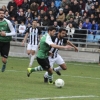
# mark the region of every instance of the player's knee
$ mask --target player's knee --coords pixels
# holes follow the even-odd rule
[[[63,70],[67,70],[67,67],[64,67]]]
[[[64,64],[62,65],[61,66],[61,67],[63,70],[67,70],[67,66]]]

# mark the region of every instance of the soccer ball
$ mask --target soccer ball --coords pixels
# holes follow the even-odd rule
[[[55,86],[59,88],[62,88],[63,87],[65,83],[64,84],[64,80],[60,79],[57,79],[55,82]]]

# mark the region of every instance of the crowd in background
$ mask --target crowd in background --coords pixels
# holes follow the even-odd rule
[[[38,25],[39,26],[53,26],[57,28],[58,29],[61,27],[63,27],[67,29],[68,31],[68,35],[70,35],[70,37],[73,37],[75,32],[76,31],[80,33],[85,33],[84,32],[84,30],[81,30],[81,32],[80,31],[80,29],[88,29],[89,30],[88,34],[91,34],[96,35],[97,33],[96,29],[97,30],[100,30],[100,0],[10,0],[12,1],[8,2],[7,6],[3,5],[2,8],[5,12],[5,18],[9,19],[12,23],[15,26],[18,24],[20,25],[16,28],[16,27],[14,28],[19,30],[17,30],[19,36],[24,36],[25,32],[27,29],[27,28],[31,26],[32,22],[33,19],[37,19]],[[19,1],[21,2],[18,2]]]

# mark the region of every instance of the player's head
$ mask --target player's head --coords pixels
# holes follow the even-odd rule
[[[35,28],[37,27],[37,20],[33,20],[32,23],[32,27]]]
[[[2,9],[0,9],[0,20],[3,20],[4,16],[4,10]]]
[[[66,36],[66,29],[62,28],[61,29],[60,27],[59,32],[58,34],[60,38],[62,38]]]
[[[52,26],[48,28],[48,33],[51,35],[49,36],[54,36],[55,35],[56,29],[56,28]]]

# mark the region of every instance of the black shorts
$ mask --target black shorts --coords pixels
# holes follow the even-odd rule
[[[2,57],[7,58],[8,58],[8,56],[10,48],[10,42],[0,42],[0,53]]]
[[[47,70],[51,67],[50,66],[48,58],[44,59],[41,59],[37,57],[37,61],[40,66],[45,70]]]

